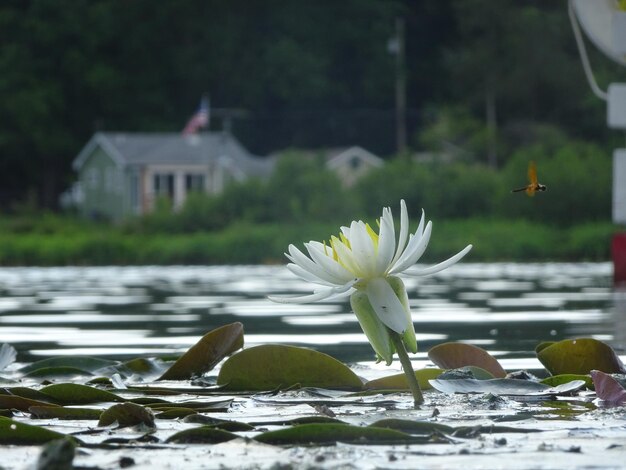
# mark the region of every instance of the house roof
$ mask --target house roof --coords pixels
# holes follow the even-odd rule
[[[226,159],[244,173],[251,176],[263,176],[271,173],[271,165],[267,159],[250,154],[229,132],[209,132],[188,136],[184,136],[179,133],[138,133],[116,132],[97,132],[88,142],[73,162],[73,169],[79,170],[97,147],[101,147],[119,166],[128,166],[154,164],[206,164],[212,161],[222,162]]]

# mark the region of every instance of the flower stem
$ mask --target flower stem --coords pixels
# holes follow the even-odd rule
[[[414,408],[419,408],[419,406],[425,402],[418,382],[410,360],[401,337],[396,331],[389,330],[390,336],[400,360],[404,372],[410,389],[412,393],[414,401]]]

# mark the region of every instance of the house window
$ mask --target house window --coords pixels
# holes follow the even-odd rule
[[[358,169],[361,165],[361,159],[357,156],[355,155],[350,158],[349,163],[350,167],[354,170]]]
[[[192,192],[205,192],[205,179],[203,174],[196,174],[190,173],[185,175],[185,188],[187,193]]]
[[[174,198],[174,174],[170,173],[155,173],[153,179],[153,187],[155,196],[159,197],[163,196],[172,199]]]

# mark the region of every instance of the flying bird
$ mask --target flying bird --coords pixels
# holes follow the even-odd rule
[[[544,185],[539,183],[537,177],[536,165],[534,161],[530,161],[528,168],[528,175],[529,183],[527,186],[512,190],[512,192],[520,192],[525,191],[528,196],[534,196],[536,191],[546,191],[548,188]]]

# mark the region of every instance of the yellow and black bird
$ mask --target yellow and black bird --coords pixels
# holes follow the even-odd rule
[[[537,175],[536,166],[534,161],[530,161],[528,168],[528,175],[529,183],[527,186],[512,190],[512,192],[520,192],[525,191],[528,196],[534,196],[536,191],[545,191],[548,189],[545,185],[538,183]]]

